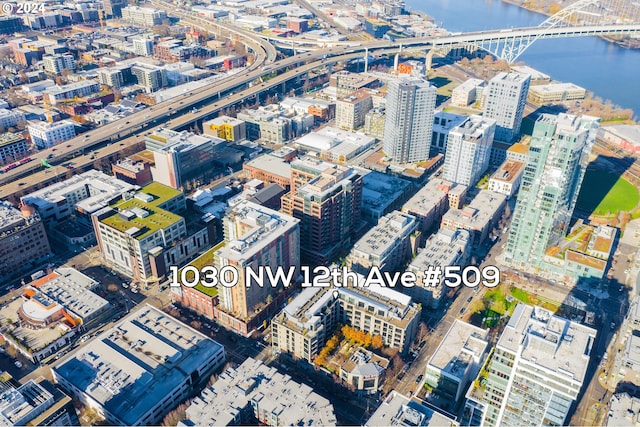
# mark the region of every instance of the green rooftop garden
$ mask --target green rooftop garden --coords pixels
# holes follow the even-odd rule
[[[188,265],[196,267],[200,271],[206,266],[213,266],[215,258],[215,252],[224,247],[226,244],[225,242],[221,242],[216,245],[189,263]],[[193,288],[210,297],[215,297],[218,293],[218,289],[215,287],[206,287],[200,283],[196,285]],[[187,272],[186,279],[189,281],[193,280],[193,273]],[[179,270],[179,274],[181,274],[183,270]]]
[[[140,190],[141,193],[147,194],[153,196],[153,200],[146,202],[139,200],[135,197],[128,200],[121,200],[111,205],[111,207],[116,209],[120,212],[136,208],[144,209],[150,214],[144,218],[134,217],[129,220],[116,213],[100,222],[121,232],[125,232],[132,228],[139,228],[143,232],[135,236],[136,239],[140,240],[161,229],[164,229],[182,220],[181,216],[172,213],[164,209],[157,207],[165,202],[181,195],[181,192],[165,185],[155,182],[153,182]]]

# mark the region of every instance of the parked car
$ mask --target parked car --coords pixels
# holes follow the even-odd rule
[[[18,368],[22,368],[23,364],[21,362],[16,360],[14,363],[14,365]]]

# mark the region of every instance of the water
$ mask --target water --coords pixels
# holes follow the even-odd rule
[[[585,88],[601,98],[610,100],[616,105],[634,110],[636,119],[640,114],[640,50],[623,48],[596,37],[578,37],[543,40],[539,40],[529,47],[518,60],[550,76],[554,80],[574,83]],[[459,32],[536,26],[545,20],[546,16],[497,0],[406,0],[407,8],[421,10],[436,20],[437,24],[453,32]]]

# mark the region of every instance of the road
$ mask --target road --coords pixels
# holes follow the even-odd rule
[[[32,156],[35,161],[20,166],[0,176],[0,184],[9,183],[38,170],[40,161],[50,156],[49,163],[61,161],[74,152],[82,152],[95,146],[119,140],[141,131],[154,121],[167,121],[171,116],[186,112],[196,105],[205,104],[213,97],[226,93],[257,79],[306,61],[313,61],[314,67],[360,57],[365,51],[378,49],[380,52],[391,53],[404,49],[430,50],[435,46],[463,44],[490,38],[499,40],[521,34],[526,35],[542,33],[554,36],[565,36],[574,32],[640,31],[640,25],[621,25],[616,26],[587,27],[555,29],[526,28],[522,29],[512,29],[507,33],[500,31],[488,31],[441,37],[421,38],[409,38],[398,41],[377,41],[366,42],[348,48],[334,47],[325,48],[277,61],[270,65],[268,69],[260,68],[269,58],[270,54],[261,47],[257,53],[254,63],[249,66],[249,72],[242,76],[235,76],[229,81],[223,81],[219,84],[190,92],[176,107],[176,99],[166,101],[97,129],[63,143],[64,147],[55,152],[53,148],[44,150]],[[177,14],[198,21],[200,26],[211,23],[192,14],[177,11]],[[290,78],[299,75],[297,68],[282,75]],[[15,193],[2,188],[0,192],[0,197],[8,197]],[[236,32],[239,36],[247,37],[247,33],[236,28],[226,30]],[[21,187],[29,187],[27,182],[22,181]],[[201,118],[203,114],[197,114],[194,120]],[[246,43],[257,43],[253,38]],[[226,102],[224,107],[232,104]],[[176,13],[174,8],[171,13]]]

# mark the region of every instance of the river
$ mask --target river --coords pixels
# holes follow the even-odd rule
[[[577,37],[543,40],[539,40],[529,47],[518,60],[550,76],[554,80],[574,83],[585,88],[601,98],[610,100],[623,108],[632,108],[637,119],[640,114],[640,51],[621,47],[595,37]],[[536,26],[545,20],[546,16],[497,0],[406,0],[406,8],[423,11],[435,19],[437,24],[453,32],[461,32]]]

